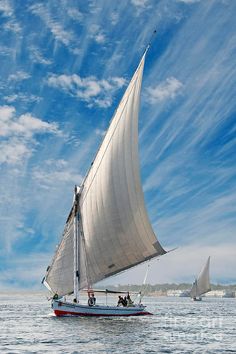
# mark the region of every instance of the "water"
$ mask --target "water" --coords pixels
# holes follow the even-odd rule
[[[13,354],[20,353],[91,353],[128,353],[132,354],[149,353],[236,353],[236,299],[205,299],[201,302],[192,302],[187,298],[147,297],[145,301],[149,310],[153,312],[154,316],[121,318],[58,318],[52,315],[49,303],[42,294],[26,295],[19,294],[11,295],[0,294],[0,354],[9,353]]]

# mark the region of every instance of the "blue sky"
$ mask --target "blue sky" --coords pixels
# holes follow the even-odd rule
[[[147,208],[154,229],[164,249],[179,248],[157,261],[153,261],[148,281],[152,283],[179,281],[191,281],[209,255],[213,256],[211,272],[213,282],[236,283],[236,160],[235,77],[236,34],[235,27],[236,1],[162,0],[85,1],[71,0],[27,1],[0,0],[0,196],[0,289],[12,287],[40,287],[40,281],[58,243],[72,200],[74,185],[81,182],[99,145],[113,113],[155,28],[157,34],[147,55],[143,81],[140,116],[140,147],[141,173]],[[142,266],[113,279],[114,282],[141,282],[146,268]]]

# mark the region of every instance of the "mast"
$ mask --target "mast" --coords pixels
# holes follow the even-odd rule
[[[79,226],[79,222],[78,217],[79,219],[78,206],[78,201],[77,186],[75,186],[74,197],[75,201],[74,220],[74,237],[73,241],[74,255],[74,279],[73,277],[74,285],[74,296],[76,300],[76,302],[78,302],[79,294],[79,246],[79,232],[78,228]]]

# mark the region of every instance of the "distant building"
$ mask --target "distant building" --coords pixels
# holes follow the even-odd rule
[[[205,294],[206,297],[212,297],[229,298],[234,298],[235,296],[235,291],[223,290],[213,290]]]
[[[189,294],[189,290],[168,290],[167,292],[167,296],[178,297],[187,297],[191,296]]]

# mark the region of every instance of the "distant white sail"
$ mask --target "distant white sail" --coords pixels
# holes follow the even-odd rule
[[[146,212],[140,178],[138,151],[138,117],[142,77],[145,58],[145,53],[117,109],[93,163],[82,185],[78,199],[79,205],[79,228],[80,240],[78,249],[79,269],[79,289],[86,288],[103,279],[118,273],[159,255],[166,253],[158,241],[153,231]],[[73,291],[73,237],[72,226],[70,217],[65,230],[69,227],[69,232],[65,231],[62,241],[57,251],[52,264],[46,276],[46,280],[50,287],[59,295],[64,295]]]
[[[192,288],[190,292],[190,296],[193,298],[194,298],[198,297],[207,292],[211,290],[210,283],[209,275],[210,257],[208,257],[206,264],[205,264],[200,273],[198,277],[193,284]]]

